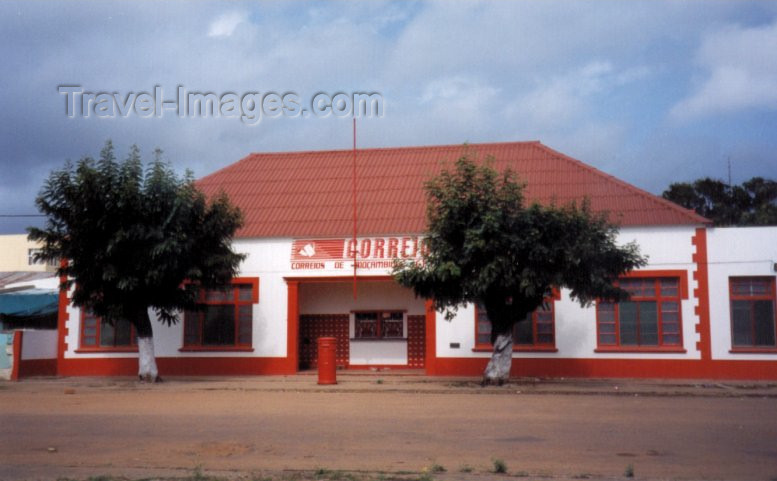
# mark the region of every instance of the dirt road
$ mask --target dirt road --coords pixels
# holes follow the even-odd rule
[[[490,470],[494,459],[503,459],[511,473],[559,477],[620,477],[631,464],[638,479],[775,479],[777,475],[777,397],[758,397],[674,395],[658,396],[645,392],[616,396],[609,388],[576,394],[533,393],[519,385],[484,390],[468,385],[424,383],[424,389],[391,389],[392,379],[364,379],[362,387],[315,388],[315,379],[309,376],[290,383],[258,384],[250,380],[216,381],[174,381],[154,386],[141,385],[129,380],[59,380],[0,385],[0,479],[56,479],[63,476],[82,477],[107,473],[152,475],[171,470],[209,469],[246,473],[258,470],[310,469],[318,468],[379,471],[416,471],[437,463],[453,473],[468,465],[478,474]]]

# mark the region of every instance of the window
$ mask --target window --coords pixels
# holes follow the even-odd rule
[[[84,350],[101,349],[99,350],[124,349],[133,350],[137,349],[137,339],[134,327],[126,320],[117,321],[113,325],[86,310],[82,310],[81,323],[81,337],[80,350]]]
[[[761,349],[776,349],[775,320],[775,290],[773,277],[735,277],[729,279],[731,312],[732,346],[733,350],[750,348]]]
[[[554,299],[547,299],[544,304],[530,314],[523,320],[516,323],[513,329],[513,341],[515,350],[555,350]],[[488,318],[485,307],[479,304],[476,308],[476,350],[493,350],[490,339],[491,335],[491,324]]]
[[[598,345],[600,350],[611,348],[622,350],[647,348],[648,349],[682,350],[681,307],[682,290],[680,277],[637,277],[620,279],[619,286],[630,293],[630,300],[617,303],[597,302],[597,323]]]
[[[403,311],[371,311],[367,312],[354,312],[354,337],[357,339],[404,339],[404,315]]]
[[[227,349],[250,350],[252,346],[253,312],[253,306],[258,300],[258,279],[234,279],[232,285],[218,289],[199,289],[199,302],[201,309],[184,311],[184,350],[223,350]]]
[[[35,248],[31,249],[28,249],[28,266],[39,265],[45,265],[57,267],[57,263],[58,264],[56,260],[49,260],[48,262],[41,260],[36,260],[35,255],[41,252],[41,249]]]

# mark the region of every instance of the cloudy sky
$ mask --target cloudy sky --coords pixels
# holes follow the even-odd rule
[[[777,2],[627,2],[619,1],[494,2],[247,2],[1,2],[0,12],[0,233],[20,232],[35,219],[7,216],[36,213],[34,199],[49,171],[86,155],[97,155],[106,138],[114,141],[121,157],[134,142],[147,156],[158,146],[177,170],[191,169],[198,178],[254,152],[351,148],[351,117],[302,115],[316,93],[378,92],[383,100],[383,116],[358,120],[358,142],[361,147],[429,145],[449,143],[536,140],[657,194],[671,182],[710,176],[726,179],[729,159],[734,183],[758,175],[777,178]],[[179,87],[187,92],[215,93],[220,101],[234,95],[241,103],[245,94],[293,93],[298,99],[297,115],[262,116],[259,122],[246,122],[225,105],[221,116],[177,115],[175,108],[137,109],[139,96],[159,92],[157,101],[175,101]],[[62,89],[107,94],[119,103],[89,103],[85,116],[82,95],[63,93]],[[75,100],[70,117],[67,100]]]

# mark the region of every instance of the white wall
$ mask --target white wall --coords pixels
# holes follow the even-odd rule
[[[621,243],[636,241],[644,255],[649,256],[649,264],[643,270],[683,270],[687,272],[689,299],[682,301],[682,324],[685,353],[597,353],[595,307],[583,308],[570,299],[568,290],[562,289],[561,300],[556,302],[556,353],[527,352],[515,353],[517,357],[698,359],[700,355],[695,346],[700,336],[694,331],[699,318],[693,312],[698,302],[692,296],[697,283],[693,279],[694,265],[691,258],[696,248],[690,242],[696,230],[692,227],[646,227],[623,229],[617,239]],[[714,359],[775,359],[773,354],[731,354],[728,288],[728,277],[734,275],[775,275],[773,267],[777,259],[777,227],[764,228],[717,228],[707,230],[708,240],[712,350]],[[240,276],[260,278],[259,303],[254,307],[253,352],[227,354],[233,356],[286,357],[287,289],[284,277],[332,276],[332,272],[294,271],[290,269],[291,239],[241,239],[234,242],[236,250],[249,255],[242,265]],[[402,309],[411,314],[424,314],[424,301],[413,297],[412,292],[387,282],[359,282],[359,298],[353,302],[350,277],[345,277],[343,283],[301,283],[300,288],[300,313],[342,313],[364,309]],[[474,309],[470,306],[461,309],[451,322],[445,321],[442,314],[437,316],[436,350],[439,357],[488,357],[488,353],[473,352],[475,338],[474,325]],[[183,336],[182,323],[169,327],[154,321],[155,349],[159,357],[224,356],[224,352],[204,353],[180,352]],[[68,310],[71,319],[66,339],[68,346],[67,357],[136,357],[135,353],[103,353],[75,354],[79,341],[79,311],[71,306]],[[386,275],[383,271],[360,272],[360,275]],[[361,357],[358,346],[353,354]],[[459,348],[451,347],[451,343],[459,343]],[[396,352],[388,357],[395,358],[400,354]]]
[[[371,310],[375,309],[394,310],[406,310],[409,315],[423,315],[425,311],[425,304],[423,299],[417,299],[411,290],[402,287],[390,281],[357,281],[357,299],[353,300],[353,286],[351,278],[344,278],[342,283],[301,283],[299,290],[299,306],[300,314],[344,314],[356,310]]]
[[[708,229],[708,242],[710,305],[710,317],[712,337],[712,359],[749,360],[777,360],[777,355],[773,353],[757,354],[731,353],[731,335],[729,285],[729,276],[775,276],[775,263],[777,263],[777,227],[747,227],[745,228],[718,228]]]
[[[248,254],[240,269],[239,277],[259,277],[259,302],[253,308],[253,352],[180,352],[183,342],[183,326],[181,322],[168,326],[156,321],[151,311],[153,325],[155,353],[158,357],[222,357],[226,355],[233,357],[286,357],[287,333],[287,284],[283,277],[295,277],[332,276],[332,271],[300,271],[290,269],[292,239],[239,239],[234,242],[235,251]],[[424,302],[414,297],[411,291],[388,282],[363,281],[358,283],[358,300],[353,302],[351,276],[345,276],[342,283],[313,284],[301,283],[300,288],[300,313],[347,313],[352,310],[373,309],[394,309],[405,310],[410,314],[424,314]],[[137,357],[136,353],[99,352],[95,353],[76,353],[80,340],[80,310],[69,305],[68,310],[70,317],[66,339],[68,347],[65,357],[71,358]],[[384,270],[360,271],[359,275],[386,275],[388,271]],[[401,353],[395,345],[393,359],[407,358],[406,347]]]
[[[222,357],[226,355],[233,357],[286,357],[287,289],[283,277],[291,274],[288,266],[291,247],[291,239],[267,239],[255,240],[239,239],[234,242],[235,251],[248,254],[240,269],[240,277],[259,277],[259,303],[254,306],[253,315],[253,352],[180,352],[183,342],[183,322],[168,326],[156,321],[152,311],[152,326],[154,334],[155,355],[159,357]],[[70,316],[69,329],[66,339],[68,347],[65,357],[72,358],[137,357],[137,353],[75,353],[79,346],[80,320],[80,310],[69,305],[68,312]]]
[[[686,353],[594,353],[597,346],[595,307],[583,308],[569,297],[569,290],[561,289],[561,299],[555,302],[556,342],[557,352],[515,352],[514,357],[592,358],[671,359],[699,359],[700,355],[695,346],[700,336],[694,330],[699,317],[693,313],[697,302],[692,296],[696,283],[692,278],[693,267],[692,258],[695,248],[691,243],[695,230],[691,227],[622,228],[617,243],[624,244],[635,240],[640,247],[640,252],[649,257],[649,264],[640,270],[683,270],[687,272],[689,299],[681,301],[683,340]],[[454,319],[448,323],[440,313],[437,317],[437,340],[436,347],[438,357],[489,357],[491,353],[473,352],[475,345],[475,313],[472,305],[459,309]],[[460,348],[450,347],[457,342]]]

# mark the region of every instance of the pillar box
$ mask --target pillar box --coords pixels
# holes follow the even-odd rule
[[[337,384],[336,375],[336,355],[337,339],[333,337],[322,337],[318,339],[318,385]]]

